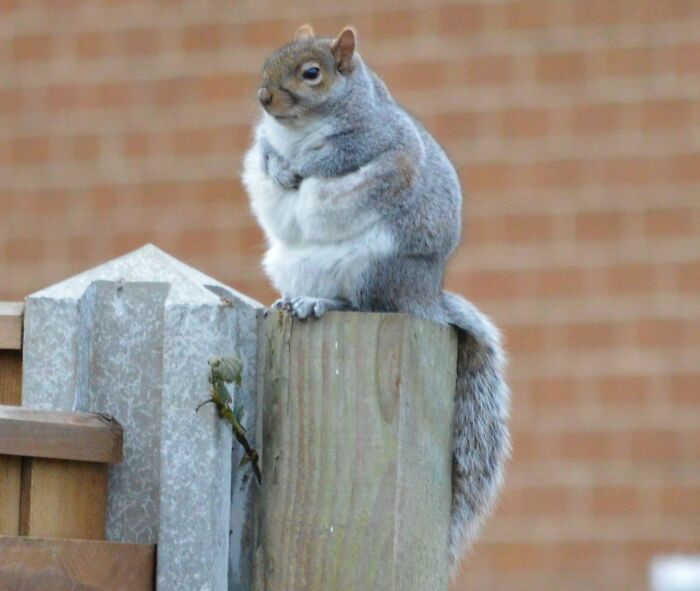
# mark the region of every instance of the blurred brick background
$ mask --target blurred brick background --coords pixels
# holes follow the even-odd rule
[[[533,0],[472,2],[357,0],[283,1],[0,0],[0,299],[14,299],[148,242],[268,303],[275,297],[258,267],[264,241],[249,212],[238,176],[256,106],[254,99],[259,66],[270,50],[288,40],[297,26],[307,20],[329,36],[349,22],[357,25],[362,54],[387,82],[399,100],[420,117],[448,150],[469,190],[466,238],[452,265],[447,282],[491,313],[504,328],[512,360],[514,455],[503,499],[454,590],[644,590],[649,559],[657,553],[700,551],[700,3],[696,0]]]

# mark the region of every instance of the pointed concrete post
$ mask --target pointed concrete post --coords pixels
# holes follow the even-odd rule
[[[247,513],[254,485],[242,470],[233,478],[233,515],[231,508],[233,454],[230,428],[219,420],[210,404],[195,414],[196,405],[208,397],[208,360],[215,356],[238,355],[244,362],[243,386],[234,395],[246,405],[248,424],[255,424],[256,361],[256,318],[260,305],[150,245],[27,297],[24,330],[23,405],[34,408],[104,412],[116,416],[125,431],[124,462],[110,471],[107,530],[109,540],[158,544],[157,589],[164,591],[224,591],[238,588],[238,563],[248,564],[246,536],[250,535]]]

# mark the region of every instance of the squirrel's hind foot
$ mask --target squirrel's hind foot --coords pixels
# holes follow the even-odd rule
[[[342,310],[346,310],[351,308],[350,304],[346,300],[334,298],[317,298],[305,296],[292,298],[288,297],[281,298],[273,304],[273,308],[287,311],[299,319],[304,320],[312,317],[317,318],[321,318],[327,311]]]

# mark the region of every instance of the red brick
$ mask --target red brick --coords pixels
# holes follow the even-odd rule
[[[574,492],[570,487],[550,485],[546,486],[511,487],[504,492],[504,497],[498,508],[499,512],[516,518],[526,515],[530,518],[547,517],[560,518],[569,514],[574,509]]]
[[[677,267],[677,280],[680,291],[685,293],[696,294],[700,293],[700,260],[682,264]]]
[[[578,383],[572,376],[557,376],[533,378],[530,383],[529,394],[533,413],[540,416],[544,413],[550,413],[554,410],[562,410],[568,413],[574,412],[576,407]]]
[[[651,294],[654,288],[655,270],[654,266],[644,263],[631,263],[627,264],[612,265],[606,268],[605,273],[607,285],[612,296],[629,295],[636,295]]]
[[[601,462],[610,458],[613,453],[615,446],[615,441],[610,434],[600,431],[585,431],[566,431],[560,434],[559,450],[562,458],[566,461],[577,462]]]
[[[631,156],[609,157],[604,163],[604,179],[606,183],[612,186],[623,186],[636,185],[647,186],[653,183],[659,182],[664,178],[663,162],[657,158],[642,156],[637,157]]]
[[[567,344],[572,350],[591,349],[597,349],[608,350],[615,345],[617,333],[617,327],[608,322],[598,321],[589,321],[572,323],[565,327]]]
[[[479,3],[471,3],[467,4],[442,4],[437,7],[439,27],[440,34],[455,35],[463,35],[477,32],[483,28],[486,9],[486,5]]]
[[[670,156],[669,161],[669,170],[670,180],[682,182],[695,182],[700,180],[700,152],[686,152]]]
[[[671,66],[675,72],[684,75],[697,75],[700,71],[700,42],[692,42],[688,43],[681,43],[677,44],[671,48]]]
[[[201,154],[211,152],[215,142],[215,132],[207,129],[181,129],[172,133],[172,142],[175,155]]]
[[[441,62],[433,61],[435,62],[422,62],[421,64],[409,63],[402,63],[388,66],[382,69],[382,74],[387,84],[391,87],[400,87],[405,90],[430,89],[444,85],[449,80],[446,75],[447,70]]]
[[[420,31],[422,23],[426,19],[425,11],[401,9],[377,12],[375,16],[374,29],[380,39],[403,39],[414,36]]]
[[[578,52],[543,53],[537,58],[536,67],[536,74],[539,82],[545,84],[568,84],[579,83],[585,78],[586,70],[585,54]]]
[[[547,135],[549,131],[551,114],[547,109],[532,109],[514,109],[503,112],[502,117],[502,128],[504,135],[512,137],[539,137]]]
[[[627,485],[600,485],[593,488],[590,493],[591,497],[591,509],[594,515],[611,516],[632,515],[637,513],[640,509],[640,496],[638,487]]]
[[[579,268],[573,267],[562,268],[552,267],[543,270],[533,271],[530,275],[534,288],[534,295],[538,297],[580,297],[584,295],[585,285],[585,275]]]
[[[287,42],[292,41],[296,27],[290,22],[279,19],[269,18],[271,19],[254,22],[246,24],[242,31],[242,41],[247,44],[253,47],[258,47],[275,48]]]
[[[149,243],[154,242],[154,237],[155,233],[152,231],[142,231],[135,230],[126,232],[118,231],[112,233],[112,243],[110,246],[110,250],[118,255],[125,254],[142,246]]]
[[[444,140],[454,138],[473,138],[476,134],[480,117],[474,113],[459,111],[439,114],[432,118],[433,125],[432,126],[433,133],[440,139]]]
[[[571,125],[574,133],[586,135],[591,134],[599,135],[612,133],[620,129],[625,107],[620,105],[604,103],[606,104],[590,104],[576,105],[572,108]]]
[[[18,137],[12,142],[10,154],[14,161],[20,164],[35,164],[48,162],[51,143],[49,137]]]
[[[575,236],[578,241],[618,241],[623,237],[624,223],[624,216],[623,212],[613,211],[597,212],[587,212],[578,214],[575,218]]]
[[[52,84],[48,85],[44,88],[45,98],[45,108],[49,111],[62,111],[76,109],[80,104],[84,91],[74,84],[64,84]]]
[[[571,188],[579,186],[581,182],[582,168],[581,162],[575,160],[561,159],[553,160],[534,162],[523,165],[521,172],[527,180],[528,186],[538,190],[547,189],[560,189]]]
[[[135,98],[135,86],[128,82],[107,82],[96,86],[94,98],[96,106],[103,109],[114,109],[128,107],[134,104]]]
[[[680,438],[677,432],[672,429],[645,429],[631,432],[628,436],[630,441],[630,459],[635,461],[658,462],[669,462],[676,461],[681,458],[680,453]]]
[[[688,236],[694,233],[695,228],[693,220],[693,209],[689,208],[679,208],[671,209],[667,208],[665,209],[653,210],[645,212],[645,229],[648,237],[652,239],[684,236]]]
[[[641,347],[648,348],[659,349],[667,351],[675,349],[680,350],[684,350],[688,337],[688,321],[676,318],[647,318],[638,321],[635,326],[635,333],[637,342]]]
[[[666,0],[663,2],[657,2],[654,0],[639,0],[635,5],[641,21],[648,23],[655,24],[665,21],[674,20],[679,20],[683,21],[698,15],[700,12],[694,2],[686,0]]]
[[[70,139],[70,155],[76,160],[84,162],[98,160],[100,156],[100,141],[98,137],[93,135],[82,135],[80,136],[76,136]]]
[[[450,80],[453,84],[462,83],[477,86],[498,86],[507,84],[513,80],[515,66],[513,56],[505,54],[487,54],[474,56],[461,63],[449,68]]]
[[[547,215],[533,215],[513,215],[503,216],[502,221],[504,229],[504,240],[508,242],[527,243],[547,242],[552,239],[554,223],[553,218]]]
[[[27,236],[26,238],[11,239],[5,241],[2,250],[6,258],[14,264],[29,264],[42,262],[47,254],[46,249],[46,242],[38,237],[31,237]]]
[[[126,134],[123,138],[123,150],[125,155],[129,158],[143,158],[149,154],[152,150],[151,147],[152,143],[150,134],[143,132],[133,132]]]
[[[510,164],[503,162],[475,162],[467,165],[461,175],[468,180],[470,190],[477,194],[503,191],[511,186],[513,174],[513,170]]]
[[[514,355],[522,355],[542,353],[546,349],[547,343],[547,328],[537,325],[518,325],[516,326],[503,326],[502,328],[508,350]]]
[[[597,382],[600,400],[604,408],[615,409],[640,410],[648,400],[650,388],[649,382],[649,378],[641,375],[631,374],[611,374],[599,378]]]
[[[684,129],[691,124],[692,114],[692,102],[684,99],[670,99],[667,100],[645,103],[640,106],[640,124],[642,129],[649,131],[653,131],[671,129]]]
[[[129,55],[137,56],[150,55],[157,53],[160,47],[160,32],[156,29],[139,28],[141,29],[129,29],[120,34],[119,44],[122,46],[124,51]]]
[[[223,46],[226,39],[225,36],[227,32],[226,28],[222,25],[218,23],[202,23],[204,24],[192,25],[184,28],[182,32],[182,42],[183,48],[187,51],[208,51],[215,50]],[[227,31],[231,36],[235,35],[234,31]]]
[[[511,298],[517,295],[519,287],[518,283],[519,279],[515,274],[507,271],[497,271],[473,271],[466,274],[464,279],[468,292],[475,300],[486,299],[494,299]]]
[[[698,401],[700,397],[700,373],[689,373],[687,374],[679,374],[671,376],[669,383],[669,398],[672,403],[679,406],[684,406],[692,408],[698,406]]]
[[[511,29],[520,30],[534,30],[546,28],[552,25],[554,8],[553,2],[549,0],[515,0],[505,4],[505,8],[506,26]]]
[[[466,220],[466,226],[463,230],[463,235],[462,240],[471,246],[500,244],[506,241],[505,230],[502,217],[482,217],[476,218],[473,216]]]
[[[560,434],[555,432],[544,430],[528,430],[520,428],[512,428],[512,434],[513,462],[520,466],[535,465],[545,462],[555,461],[561,459],[560,442]]]
[[[75,48],[77,55],[82,59],[94,59],[102,56],[105,51],[105,34],[99,31],[81,31],[76,34],[74,38]]]
[[[697,508],[700,507],[700,487],[696,485],[689,485],[685,486],[670,483],[662,488],[660,492],[660,511],[667,516],[673,515],[694,518],[697,514]]]
[[[52,40],[49,35],[41,33],[35,34],[27,34],[18,36],[13,39],[12,46],[12,51],[13,57],[17,62],[46,60],[50,57],[52,48]]]
[[[259,76],[252,74],[242,74],[234,75],[222,74],[220,75],[212,75],[204,77],[198,80],[197,88],[201,94],[200,95],[203,100],[209,102],[224,102],[236,100],[244,96],[249,96],[251,101],[254,100],[256,90],[259,84]]]
[[[587,26],[614,25],[629,17],[626,13],[623,2],[612,2],[604,0],[585,0],[585,1],[572,2],[574,23],[579,26]]]
[[[22,94],[21,90],[14,88],[8,88],[4,89],[0,89],[0,114],[9,113],[7,114],[18,113],[22,108]]]

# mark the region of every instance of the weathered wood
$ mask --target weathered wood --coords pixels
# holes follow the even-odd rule
[[[106,514],[108,466],[106,464],[57,460],[24,458],[22,476],[19,534],[24,536],[87,539],[104,539]]]
[[[22,458],[12,456],[0,455],[0,535],[17,535],[19,531],[20,493],[22,466]],[[21,351],[0,349],[0,405],[21,405],[21,378],[22,356]]]
[[[87,413],[75,413],[35,410],[10,406],[0,406],[0,454],[106,463],[118,463],[122,461],[123,437],[123,430],[117,421],[107,416]]]
[[[155,545],[129,544],[75,540],[36,539],[0,536],[0,591],[154,591],[155,551]]]
[[[255,567],[255,591],[340,591],[355,590],[443,591],[447,589],[447,539],[451,493],[451,438],[457,338],[450,327],[400,314],[331,313],[319,321],[300,322],[278,312],[261,321],[259,347],[259,409],[263,409],[257,441],[262,441],[263,484],[258,513]]]
[[[0,405],[21,405],[22,360],[22,355],[21,351],[7,350],[0,349]]]
[[[22,343],[22,319],[24,308],[24,304],[20,302],[0,302],[0,349],[21,349]]]
[[[19,531],[20,497],[20,490],[22,467],[22,459],[17,457],[7,456],[0,456],[0,535],[17,535]]]

